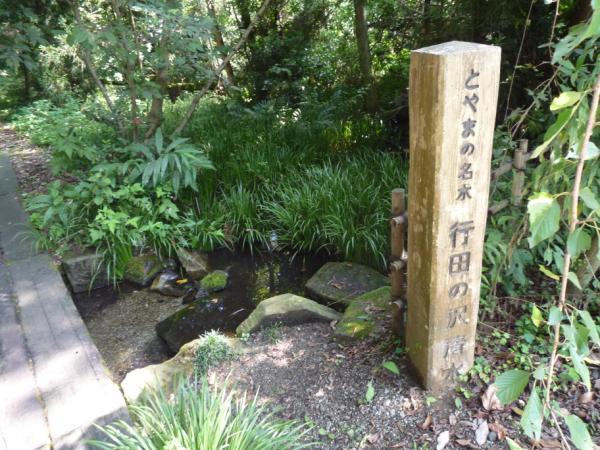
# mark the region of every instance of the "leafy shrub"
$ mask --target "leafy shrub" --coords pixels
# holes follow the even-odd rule
[[[263,406],[259,406],[256,398],[249,400],[244,396],[236,396],[227,384],[218,388],[210,388],[204,378],[199,384],[188,381],[180,381],[170,398],[161,390],[153,391],[139,402],[129,406],[135,425],[120,422],[100,429],[106,434],[105,442],[97,441],[89,443],[95,447],[106,450],[117,449],[145,449],[149,450],[186,449],[216,450],[226,448],[232,450],[267,449],[296,449],[307,448],[312,445],[301,442],[308,428],[296,422],[279,420]]]
[[[201,338],[196,350],[195,368],[199,374],[205,374],[209,368],[217,365],[222,362],[233,359],[237,356],[237,352],[234,351],[228,342],[226,337],[216,331],[211,331],[204,334]]]

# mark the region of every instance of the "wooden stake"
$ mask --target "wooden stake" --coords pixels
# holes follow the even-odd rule
[[[515,172],[513,176],[512,187],[512,204],[516,206],[521,204],[523,194],[523,190],[525,178],[526,156],[528,145],[528,140],[524,139],[521,139],[519,145],[514,154],[513,161],[513,167]]]
[[[394,189],[392,192],[392,209],[391,207],[392,219],[390,220],[391,238],[391,250],[390,279],[392,287],[392,299],[396,300],[404,297],[403,263],[405,250],[405,189]]]

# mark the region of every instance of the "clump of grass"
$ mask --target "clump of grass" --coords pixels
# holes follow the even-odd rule
[[[262,330],[262,334],[265,339],[271,344],[275,344],[281,339],[283,335],[282,328],[282,322],[277,322],[266,327]]]
[[[204,334],[200,339],[196,352],[195,366],[197,373],[202,374],[206,373],[208,369],[217,365],[222,362],[234,359],[238,357],[238,353],[231,346],[225,336],[216,331],[211,331]]]
[[[285,421],[277,418],[263,406],[258,406],[256,398],[249,400],[244,396],[236,396],[226,383],[218,388],[209,387],[204,377],[200,382],[180,381],[170,397],[161,389],[149,393],[138,402],[129,407],[135,425],[121,421],[109,426],[100,428],[106,435],[105,441],[94,441],[89,443],[95,447],[106,450],[143,450],[188,449],[217,450],[226,448],[230,450],[269,449],[288,449],[293,450],[312,447],[312,444],[302,443],[308,427],[296,421]]]

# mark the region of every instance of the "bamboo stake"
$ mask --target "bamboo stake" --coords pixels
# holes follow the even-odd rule
[[[392,330],[396,336],[402,336],[404,331],[405,295],[405,289],[404,270],[406,266],[405,261],[405,231],[407,219],[406,214],[406,198],[404,189],[394,189],[392,192],[392,201],[390,226],[391,246],[390,270],[391,292]]]

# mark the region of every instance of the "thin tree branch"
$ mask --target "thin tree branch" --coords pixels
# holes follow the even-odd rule
[[[82,58],[86,67],[93,79],[95,83],[100,90],[107,105],[113,116],[113,119],[121,135],[124,135],[124,128],[119,115],[118,111],[114,105],[106,88],[100,79],[92,62],[91,54],[88,48],[82,45],[81,47],[82,51]],[[77,23],[80,28],[84,29],[79,9],[79,4],[73,0],[72,5],[75,18]]]
[[[238,42],[231,50],[218,67],[209,77],[201,91],[195,94],[182,120],[173,133],[173,136],[179,135],[186,126],[197,107],[201,99],[210,88],[213,82],[221,73],[246,41],[259,20],[265,12],[271,0],[264,0],[264,1],[254,18]]]
[[[594,87],[587,125],[581,144],[579,154],[579,159],[576,171],[571,198],[572,198],[569,225],[569,234],[574,232],[578,224],[578,208],[581,182],[585,160],[586,149],[591,137],[595,123],[597,110],[600,96],[600,76],[598,76]],[[556,361],[560,337],[560,323],[554,324],[554,335],[552,352],[551,354],[546,386],[546,404],[549,404],[553,374]],[[568,282],[568,276],[570,268],[571,256],[567,245],[565,247],[563,269],[561,279],[561,287],[558,305],[559,310],[562,312],[565,307]]]

